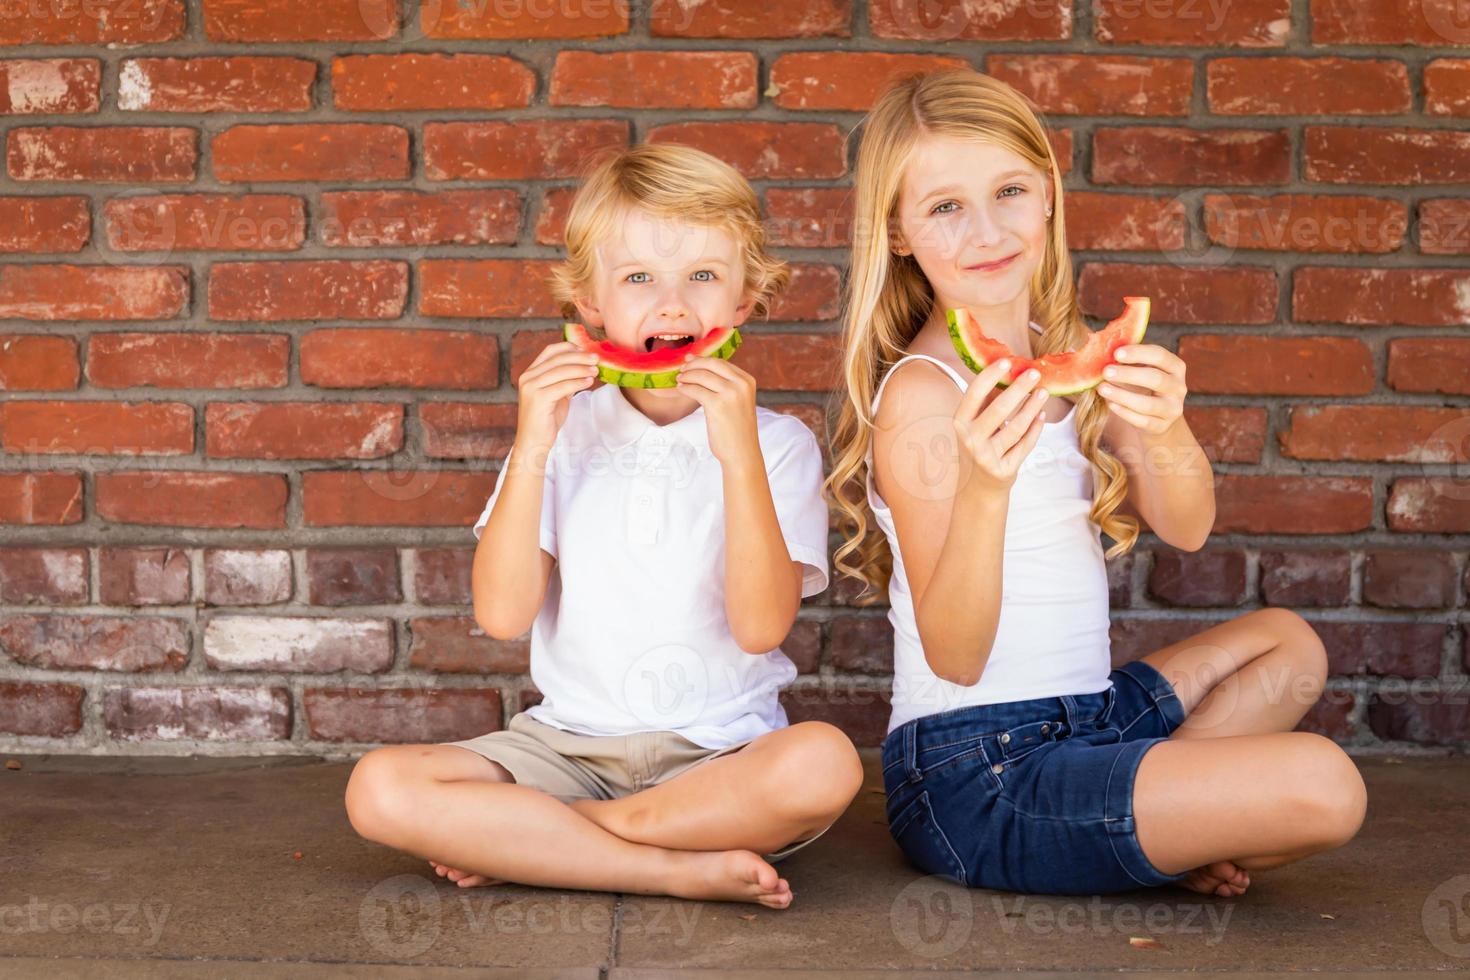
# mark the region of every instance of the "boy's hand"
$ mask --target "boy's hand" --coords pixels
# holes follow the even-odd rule
[[[753,376],[723,358],[687,356],[680,370],[677,388],[696,400],[705,410],[709,442],[713,455],[725,465],[757,457],[760,453],[755,412],[756,402],[756,384]]]
[[[1185,362],[1167,349],[1154,344],[1133,344],[1119,349],[1115,358],[1128,364],[1109,365],[1104,371],[1105,382],[1099,386],[1099,393],[1111,411],[1146,434],[1158,435],[1168,431],[1181,419],[1187,390],[1185,379]]]
[[[596,378],[598,357],[595,353],[584,353],[574,344],[564,341],[547,345],[518,378],[519,404],[516,441],[530,448],[547,449],[552,445],[567,415],[570,396],[590,386]]]

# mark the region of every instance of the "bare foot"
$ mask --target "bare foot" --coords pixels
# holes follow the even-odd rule
[[[430,860],[429,862],[439,876],[447,878],[459,887],[464,888],[504,884],[503,880],[495,879],[479,874],[462,871],[436,861]]]
[[[1203,894],[1224,897],[1234,897],[1244,893],[1250,884],[1249,872],[1228,860],[1222,860],[1192,870],[1176,884]]]
[[[774,868],[757,854],[747,850],[732,850],[720,852],[683,851],[673,852],[673,865],[667,884],[667,894],[690,899],[753,902],[775,909],[785,909],[794,898],[786,879],[780,877]]]

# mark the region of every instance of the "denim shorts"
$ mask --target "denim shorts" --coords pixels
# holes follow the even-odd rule
[[[963,707],[917,718],[891,731],[881,748],[889,831],[915,867],[969,886],[1017,892],[1086,895],[1123,891],[1174,882],[1189,873],[1165,874],[1148,861],[1137,840],[1132,791],[1143,754],[1182,724],[1185,712],[1172,685],[1146,661],[1134,661],[1110,672],[1110,686],[1101,692]]]

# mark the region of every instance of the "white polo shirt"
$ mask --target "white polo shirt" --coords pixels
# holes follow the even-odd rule
[[[779,647],[761,655],[744,652],[732,636],[724,608],[725,548],[722,467],[710,450],[704,408],[659,427],[627,400],[618,386],[605,384],[572,396],[566,418],[548,457],[540,518],[540,547],[557,559],[530,640],[530,673],[544,700],[527,710],[535,719],[568,731],[607,736],[669,729],[704,747],[723,747],[787,725],[777,694],[798,672]],[[822,456],[813,432],[798,418],[756,407],[758,436],[780,529],[792,559],[803,563],[802,597],[822,592],[828,585],[828,508],[822,496]],[[509,456],[473,532],[478,540],[510,468]]]

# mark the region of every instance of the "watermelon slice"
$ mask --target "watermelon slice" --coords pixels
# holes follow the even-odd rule
[[[679,367],[683,365],[685,355],[710,356],[728,359],[741,344],[738,329],[731,327],[714,328],[697,340],[674,347],[662,348],[647,352],[629,350],[592,337],[584,325],[577,323],[564,323],[564,338],[584,351],[598,354],[599,378],[608,383],[625,387],[646,388],[671,388],[676,386]]]
[[[1115,352],[1121,347],[1142,342],[1149,318],[1150,300],[1146,297],[1124,297],[1125,311],[1101,330],[1093,332],[1082,346],[1072,351],[1049,354],[1034,358],[1014,356],[1005,344],[986,336],[967,309],[952,309],[947,311],[949,331],[954,346],[968,367],[978,373],[988,364],[1001,359],[1010,359],[1011,366],[1006,376],[997,383],[1003,388],[1033,367],[1041,373],[1037,386],[1057,395],[1074,394],[1094,387],[1102,380],[1103,369],[1115,360]]]

